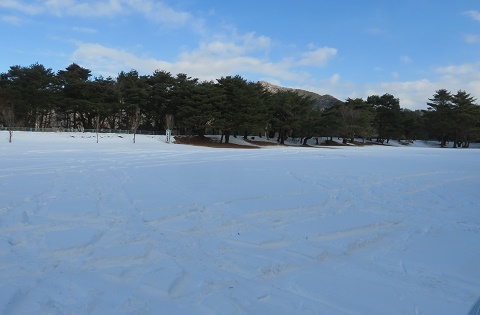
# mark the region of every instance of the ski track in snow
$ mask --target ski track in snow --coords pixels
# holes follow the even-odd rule
[[[137,136],[138,144],[122,143],[93,144],[73,138],[58,145],[53,142],[28,142],[29,134],[15,133],[13,146],[2,145],[0,179],[0,314],[7,314],[424,314],[466,314],[478,297],[480,275],[478,242],[480,238],[478,150],[446,150],[423,148],[393,148],[377,147],[324,149],[275,147],[256,150],[218,149],[168,145],[148,137]]]

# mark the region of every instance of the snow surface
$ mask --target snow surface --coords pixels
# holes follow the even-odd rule
[[[94,134],[14,132],[13,143],[8,143],[8,133],[1,131],[0,139],[0,314],[467,314],[480,295],[480,150],[374,146],[321,148],[273,147],[252,150],[207,148],[165,143],[160,136],[137,135],[137,143],[133,144],[131,135],[102,135],[97,145]]]

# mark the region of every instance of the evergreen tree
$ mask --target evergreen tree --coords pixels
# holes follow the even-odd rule
[[[13,93],[6,74],[2,73],[0,76],[0,121],[1,127],[6,127],[9,132],[9,142],[12,143],[13,129],[15,122],[15,115],[14,104]]]
[[[171,94],[175,84],[175,79],[169,72],[157,70],[152,75],[147,77],[148,89],[148,100],[146,106],[146,120],[151,122],[151,127],[157,130],[161,130],[164,125],[164,119],[166,115],[172,115],[176,114],[176,110],[172,108],[170,100],[172,95]]]
[[[387,93],[381,96],[375,95],[367,97],[367,103],[375,108],[376,114],[375,113],[374,124],[378,134],[377,141],[382,143],[385,141],[388,143],[390,139],[400,136],[401,130],[401,123],[400,104],[399,99],[390,94]]]
[[[122,113],[120,121],[122,127],[131,130],[135,136],[133,140],[135,143],[136,133],[138,128],[142,123],[145,116],[146,105],[148,98],[148,91],[147,76],[140,76],[136,70],[132,70],[126,73],[122,71],[118,76],[117,80],[121,112]]]
[[[306,109],[306,112],[299,125],[296,134],[303,138],[302,145],[307,146],[307,141],[320,134],[322,129],[322,110],[318,108],[311,107]]]
[[[337,110],[339,104],[335,104],[335,105],[329,108],[324,111],[321,119],[320,128],[320,134],[327,137],[327,143],[333,141],[333,137],[341,134],[341,128],[342,122]]]
[[[215,109],[218,105],[223,100],[221,92],[214,82],[206,81],[192,86],[189,94],[185,98],[182,106],[178,108],[177,119],[180,120],[182,126],[193,134],[196,134],[201,137],[204,137],[207,128],[214,127],[216,114]]]
[[[56,90],[55,81],[55,75],[51,69],[48,69],[37,63],[28,67],[12,66],[8,72],[4,75],[4,80],[7,80],[9,88],[10,99],[15,109],[16,122],[20,125],[35,128],[40,128],[51,127],[54,120],[54,114]]]
[[[407,109],[402,109],[401,111],[403,131],[402,129],[402,137],[407,140],[427,139],[428,135],[425,124],[424,112],[418,110],[414,111]]]
[[[375,114],[375,109],[361,98],[352,99],[347,97],[347,100],[343,103],[336,104],[334,108],[337,112],[339,124],[338,129],[339,133],[338,135],[342,137],[345,144],[349,141],[353,142],[355,137],[360,137],[364,139],[372,134],[372,125]]]
[[[445,147],[448,139],[449,132],[452,127],[452,106],[453,108],[452,100],[452,96],[450,92],[445,89],[441,89],[436,91],[436,92],[427,104],[429,106],[427,116],[430,131],[438,138],[441,143],[441,147]]]
[[[103,127],[116,130],[117,126],[116,122],[118,113],[120,111],[119,94],[116,81],[110,77],[106,78],[98,77],[93,80],[92,89],[91,102],[94,108],[95,120],[94,127],[97,129]]]
[[[176,123],[178,128],[182,128],[184,133],[193,132],[189,129],[191,126],[191,121],[188,121],[188,115],[187,113],[195,108],[195,101],[193,97],[196,87],[198,83],[198,79],[190,77],[187,74],[181,73],[175,77],[174,84],[170,92],[170,100],[168,104],[168,108],[167,113],[174,113]]]
[[[300,127],[312,107],[312,101],[310,98],[301,96],[295,92],[289,91],[281,91],[272,95],[269,99],[269,108],[270,124],[272,131],[276,132],[278,136],[278,141],[280,144],[284,144],[286,139],[293,131],[302,129]]]
[[[453,140],[453,147],[463,147],[468,148],[472,139],[475,139],[478,135],[479,123],[480,119],[479,112],[479,106],[475,104],[476,99],[464,91],[460,90],[456,94],[452,96],[452,101],[453,129],[454,133]]]
[[[92,94],[94,87],[89,79],[91,76],[91,70],[82,67],[77,64],[73,63],[64,70],[58,71],[57,75],[60,81],[62,96],[61,102],[57,108],[58,113],[64,117],[65,125],[63,127],[80,129],[93,128],[93,123],[96,112],[92,103],[91,102]]]
[[[240,113],[238,131],[242,131],[244,140],[247,140],[247,135],[260,134],[265,133],[268,123],[267,99],[268,95],[261,84],[257,82],[247,82],[244,93],[246,93],[247,98]]]
[[[223,91],[225,101],[217,104],[221,107],[215,108],[219,115],[219,118],[216,123],[216,126],[222,130],[222,138],[225,137],[225,143],[229,143],[229,138],[232,133],[236,136],[239,130],[245,130],[255,124],[254,122],[260,119],[256,117],[257,111],[257,107],[260,103],[259,98],[260,91],[259,87],[250,84],[239,75],[233,77],[229,76],[218,79],[218,85]]]

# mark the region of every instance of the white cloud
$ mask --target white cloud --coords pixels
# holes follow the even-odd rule
[[[331,85],[335,85],[339,83],[340,81],[340,75],[338,74],[334,74],[333,76],[329,78],[329,84]]]
[[[354,87],[361,94],[362,90],[366,91],[364,97],[374,94],[380,94],[389,93],[399,98],[403,108],[416,109],[426,109],[426,103],[438,89],[446,89],[454,93],[460,90],[464,90],[469,93],[474,97],[480,99],[480,64],[464,64],[462,65],[451,65],[437,68],[432,79],[423,79],[412,81],[406,81],[386,82],[375,84],[368,84],[362,87]]]
[[[421,80],[398,82],[389,82],[381,83],[376,86],[370,86],[370,89],[374,90],[376,94],[383,95],[381,94],[389,93],[400,99],[400,104],[402,108],[417,109],[426,109],[426,103],[428,98],[432,96],[436,89],[441,89],[436,87],[436,84],[426,79],[419,79]]]
[[[114,76],[121,70],[135,69],[144,74],[149,74],[158,69],[168,71],[174,74],[185,73],[203,80],[214,80],[223,76],[250,73],[260,76],[265,76],[287,81],[301,81],[305,79],[306,74],[296,72],[291,69],[294,63],[289,60],[283,60],[279,62],[273,62],[266,58],[256,56],[257,51],[262,52],[270,47],[270,40],[265,37],[247,34],[225,42],[219,40],[203,43],[195,50],[182,52],[177,59],[168,61],[146,56],[138,56],[126,50],[111,48],[99,44],[85,43],[77,43],[77,47],[72,56],[72,61],[80,64],[88,68],[93,72],[105,76]]]
[[[0,16],[0,21],[2,21],[2,22],[17,26],[22,24],[23,23],[23,19],[17,16],[9,15],[5,15],[7,16]]]
[[[79,2],[75,0],[49,0],[45,2],[45,9],[50,13],[54,15],[61,16],[67,15],[70,16],[94,17],[113,16],[123,11],[119,0],[97,1],[91,3],[87,2]]]
[[[392,78],[397,79],[399,77],[399,73],[397,72],[392,72],[391,74]]]
[[[149,19],[159,23],[166,24],[173,26],[182,26],[193,20],[193,16],[189,12],[179,11],[176,10],[164,3],[160,1],[146,0],[123,0],[128,6],[130,10],[135,10],[141,13]],[[197,26],[202,23],[197,21]]]
[[[330,94],[343,101],[348,97],[353,98],[360,97],[364,99],[371,95],[381,95],[389,93],[400,99],[400,103],[401,107],[413,110],[420,109],[427,109],[426,103],[438,89],[446,89],[454,93],[460,90],[464,90],[479,101],[480,99],[480,63],[477,64],[469,64],[451,65],[439,67],[432,72],[429,79],[425,78],[409,81],[403,81],[397,80],[390,82],[374,82],[363,84],[359,84],[337,80],[331,80],[336,76],[329,78],[310,82],[309,85],[299,86],[300,88],[316,92],[322,94]],[[392,73],[395,78],[396,73]]]
[[[0,7],[3,8],[19,11],[19,12],[30,15],[35,15],[40,13],[43,12],[43,7],[42,9],[41,5],[24,3],[23,1],[11,0],[4,0],[0,1]]]
[[[283,60],[279,62],[273,62],[267,58],[258,56],[257,52],[263,53],[265,49],[270,49],[269,40],[262,37],[254,38],[250,35],[246,35],[235,40],[223,42],[218,40],[208,43],[203,43],[196,49],[192,51],[182,53],[177,61],[172,65],[180,71],[185,72],[199,78],[211,80],[219,78],[226,75],[233,75],[245,73],[255,73],[256,75],[274,77],[284,80],[300,80],[301,76],[291,70],[292,62],[289,60]]]
[[[466,42],[472,44],[476,43],[480,41],[480,35],[470,34],[468,34],[464,36],[465,43]]]
[[[477,21],[480,21],[480,12],[475,10],[472,10],[464,12],[464,14],[468,15],[471,18]]]
[[[77,32],[85,33],[89,33],[94,34],[92,33],[97,33],[97,30],[92,28],[82,27],[73,27],[72,29]]]
[[[198,49],[186,54],[190,54],[197,58],[207,56],[213,56],[227,58],[237,57],[251,53],[268,51],[271,47],[271,40],[265,36],[257,36],[253,33],[248,33],[240,36],[236,35],[231,35],[228,39],[223,37],[218,37],[211,41],[201,43]]]
[[[58,16],[100,17],[111,17],[121,15],[130,14],[136,12],[155,22],[173,27],[181,27],[189,25],[195,30],[200,32],[203,27],[203,21],[195,18],[188,12],[176,10],[165,3],[161,1],[147,0],[105,0],[89,1],[67,0],[53,0],[39,1],[34,4],[29,4],[22,1],[12,0],[0,0],[0,7],[21,12],[29,15],[48,14]]]
[[[471,94],[478,99],[480,99],[480,64],[478,63],[476,64],[450,65],[451,66],[441,67],[437,69],[438,73],[441,74],[440,81],[444,84],[444,88],[455,92],[459,90],[464,90]]]
[[[243,45],[253,51],[260,50],[268,50],[270,49],[272,45],[272,41],[269,37],[265,36],[258,36],[253,32],[251,32],[239,37],[243,43]]]
[[[439,67],[435,70],[439,73],[445,75],[461,75],[466,74],[473,73],[479,70],[477,65],[473,64],[464,64],[462,65],[452,65],[441,67]]]
[[[377,36],[378,35],[382,35],[388,33],[388,30],[386,29],[382,29],[374,27],[370,27],[365,30],[368,34]]]
[[[432,96],[436,89],[440,89],[436,84],[426,79],[411,81],[400,82],[402,81],[392,82],[370,83],[362,85],[358,85],[350,83],[346,83],[335,86],[330,86],[322,92],[325,93],[330,94],[344,101],[347,97],[354,98],[363,98],[365,101],[368,96],[375,95],[382,95],[386,93],[390,93],[395,97],[400,99],[400,106],[403,108],[407,108],[412,110],[419,109],[426,109],[426,101]]]
[[[127,71],[134,69],[143,74],[149,74],[158,69],[167,71],[173,74],[184,73],[202,80],[214,80],[224,76],[249,73],[246,77],[268,78],[268,81],[280,85],[285,82],[297,87],[323,94],[330,94],[342,100],[348,97],[365,97],[375,94],[381,95],[389,93],[399,98],[403,108],[416,109],[426,109],[426,103],[436,91],[443,88],[455,92],[461,89],[466,91],[475,97],[480,98],[480,65],[475,64],[453,65],[436,68],[431,79],[424,78],[412,81],[402,81],[369,83],[361,85],[342,81],[339,73],[332,74],[329,78],[315,79],[310,72],[299,72],[297,66],[299,61],[292,58],[274,62],[267,58],[255,56],[256,52],[271,48],[270,39],[252,34],[246,34],[226,41],[217,40],[203,43],[193,50],[184,52],[175,60],[164,60],[148,56],[140,56],[126,50],[112,48],[90,43],[77,43],[78,47],[72,55],[72,61],[90,69],[93,73],[114,77],[122,70]],[[398,79],[398,74],[392,73],[394,79]]]
[[[299,61],[300,65],[308,65],[321,67],[323,66],[332,58],[337,54],[337,48],[323,47],[312,51],[307,52],[303,54],[303,58]]]
[[[411,63],[412,61],[412,59],[408,56],[404,55],[399,57],[401,58],[400,59],[402,63],[407,64]]]
[[[71,57],[72,61],[77,63],[91,70],[95,73],[105,76],[110,76],[114,77],[122,70],[127,71],[134,69],[144,73],[151,73],[157,69],[169,69],[170,67],[169,63],[160,61],[150,58],[139,57],[127,51],[110,48],[98,44],[86,43],[78,43],[78,48],[73,53]]]

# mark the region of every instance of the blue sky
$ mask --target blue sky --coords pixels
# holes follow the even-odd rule
[[[28,66],[37,62],[56,71],[63,69],[73,62],[91,70],[94,76],[115,76],[121,71],[137,70],[142,74],[152,74],[156,69],[168,71],[173,74],[184,73],[202,80],[213,80],[229,75],[240,75],[250,81],[264,80],[275,84],[309,90],[322,94],[330,94],[340,99],[390,93],[399,98],[403,108],[425,109],[427,100],[439,89],[443,88],[455,92],[461,89],[480,99],[480,2],[476,0],[400,0],[396,1],[376,0],[341,0],[337,1],[315,0],[244,0],[240,1],[210,0],[105,0],[91,1],[69,0],[0,0],[0,21],[2,45],[0,52],[0,72],[5,72],[13,65]]]

